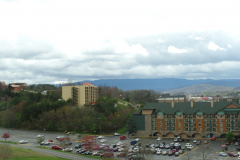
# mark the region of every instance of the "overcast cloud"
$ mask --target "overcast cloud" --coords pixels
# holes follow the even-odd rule
[[[75,81],[101,79],[149,78],[171,78],[202,79],[206,78],[219,79],[240,79],[240,20],[240,1],[236,0],[221,1],[217,0],[203,0],[198,2],[190,0],[158,0],[154,1],[122,0],[91,0],[87,1],[81,0],[0,0],[0,81],[12,82],[43,83],[57,83],[69,80]]]

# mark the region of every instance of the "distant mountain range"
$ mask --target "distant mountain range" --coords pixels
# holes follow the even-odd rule
[[[103,79],[91,81],[86,80],[81,82],[88,82],[92,83],[97,86],[101,85],[112,86],[110,87],[115,86],[123,90],[147,89],[150,89],[163,92],[171,90],[184,88],[195,85],[196,91],[199,90],[212,89],[217,90],[221,89],[226,90],[235,88],[240,86],[240,81],[239,79],[235,80],[230,79],[218,80],[209,79],[191,80],[182,79],[170,78],[165,78],[163,79]],[[198,85],[200,84],[206,84],[209,86]],[[221,86],[220,88],[218,87],[210,87],[213,86]],[[78,83],[77,81],[76,84]]]

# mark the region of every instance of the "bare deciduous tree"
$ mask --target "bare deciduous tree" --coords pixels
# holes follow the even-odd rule
[[[0,158],[5,159],[3,160],[11,159],[13,155],[13,151],[12,146],[11,146],[7,144],[0,144]]]

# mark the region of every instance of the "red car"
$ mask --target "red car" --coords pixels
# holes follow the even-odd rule
[[[94,147],[93,150],[99,150],[99,146],[98,145]]]
[[[176,149],[172,149],[172,151],[174,154],[179,151]]]
[[[52,146],[51,150],[52,149],[59,150],[62,150],[62,147],[56,146]]]
[[[53,142],[53,140],[46,140],[49,142]]]
[[[115,155],[113,153],[109,153],[107,152],[103,154],[100,154],[100,157],[105,157],[110,158],[108,157],[113,157]]]
[[[126,139],[126,136],[120,136],[120,140],[122,140]]]
[[[233,157],[237,157],[239,155],[237,154],[232,151],[231,151],[227,153],[229,154],[228,155]]]
[[[216,140],[216,137],[214,135],[211,139],[212,141]]]

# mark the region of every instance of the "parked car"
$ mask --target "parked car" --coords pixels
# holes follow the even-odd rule
[[[179,152],[175,152],[175,156],[179,156]]]
[[[141,138],[137,138],[134,140],[138,142],[140,139]]]
[[[60,138],[64,138],[64,136],[57,136],[56,139],[58,140]]]
[[[239,145],[239,142],[235,142],[235,145]]]
[[[211,141],[215,141],[216,139],[216,137],[214,135],[211,139]]]
[[[92,152],[91,151],[87,151],[80,154],[84,155],[92,155]]]
[[[209,142],[206,140],[204,140],[204,144],[207,144]]]
[[[177,136],[177,139],[180,139],[181,137],[182,136]]]
[[[108,152],[104,152],[106,153],[100,154],[100,157],[109,157],[107,158],[112,157],[114,156],[114,154],[109,152]]]
[[[176,138],[175,137],[174,142],[178,142],[178,139]]]
[[[162,154],[162,150],[161,149],[157,150],[157,153],[156,154],[158,155]]]
[[[229,154],[227,155],[234,157],[238,157],[238,155],[232,151],[231,151],[227,153]]]
[[[226,145],[230,145],[230,142],[226,142]]]
[[[197,140],[195,139],[194,138],[193,143],[196,143]]]
[[[159,137],[155,140],[159,141],[162,140],[162,139],[163,138]]]
[[[171,150],[168,152],[168,156],[172,156],[174,154]]]
[[[98,139],[103,139],[105,137],[103,136],[98,136]]]
[[[72,152],[72,148],[66,148],[64,149],[61,150],[67,152]]]
[[[75,145],[75,148],[77,149],[82,147],[82,144],[79,144]]]
[[[100,142],[103,143],[107,142],[107,139],[101,139]]]
[[[185,146],[181,146],[181,150],[185,150]]]
[[[126,139],[126,136],[120,136],[120,140],[122,140]]]
[[[119,142],[116,144],[117,146],[122,145],[122,142]]]
[[[138,142],[136,141],[131,141],[130,144],[132,145],[134,145]]]
[[[68,141],[64,144],[67,145],[72,145],[72,142],[70,141]]]
[[[51,149],[60,150],[62,150],[62,147],[56,146],[52,146]]]
[[[78,149],[76,152],[76,154],[80,154],[80,153],[84,152],[84,149]]]
[[[45,136],[43,135],[37,135],[37,138],[41,138]]]
[[[101,156],[99,155],[104,153],[100,151],[99,151],[95,152],[93,152],[92,155],[95,156]]]
[[[178,150],[182,149],[181,148],[181,146],[175,146],[174,148]]]
[[[165,149],[169,149],[170,147],[169,143],[168,145],[167,143],[165,146]]]
[[[49,142],[53,142],[53,140],[48,139],[47,141]]]
[[[42,141],[40,145],[49,145],[51,143],[47,141],[43,141],[43,143]]]
[[[184,152],[184,150],[179,150],[179,152],[178,150],[179,154],[183,154]]]
[[[179,138],[178,141],[179,142],[184,142],[184,139]]]
[[[236,148],[237,151],[240,151],[240,148]]]
[[[182,145],[179,143],[175,143],[174,145],[175,147],[180,146]]]
[[[225,157],[227,156],[227,153],[224,152],[220,152],[219,155]]]
[[[117,157],[124,157],[128,154],[125,152],[120,152],[122,153],[117,153]]]
[[[166,152],[168,151],[163,151],[162,154],[163,155],[169,154]]]
[[[160,144],[160,148],[162,149],[166,147],[165,146],[164,144]]]
[[[28,143],[28,140],[20,140],[19,142],[20,144],[24,144]]]
[[[114,133],[114,136],[120,136],[120,134],[118,133]]]
[[[174,153],[179,151],[176,149],[172,149],[173,154]]]

